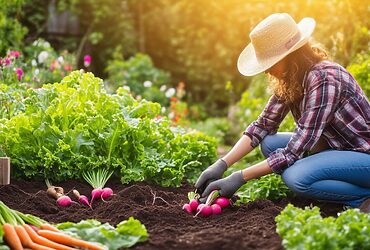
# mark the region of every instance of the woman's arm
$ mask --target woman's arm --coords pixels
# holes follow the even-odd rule
[[[251,145],[251,140],[249,136],[243,135],[230,151],[223,157],[222,158],[226,163],[229,166],[233,165],[234,163],[238,161],[247,154],[253,150],[253,148]]]
[[[245,170],[242,170],[243,179],[246,181],[248,181],[252,179],[255,179],[268,174],[272,173],[272,171],[269,165],[268,164],[267,160],[265,160],[252,166],[244,169]]]

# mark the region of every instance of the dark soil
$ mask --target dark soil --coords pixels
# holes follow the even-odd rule
[[[78,222],[83,219],[92,218],[115,225],[131,216],[141,221],[146,227],[149,233],[149,238],[146,242],[136,245],[133,249],[141,250],[166,249],[200,249],[204,250],[211,249],[283,249],[280,238],[276,232],[274,219],[289,202],[300,207],[315,205],[321,206],[323,216],[336,215],[343,207],[339,205],[319,203],[310,200],[295,198],[285,199],[274,202],[267,200],[260,200],[237,207],[229,207],[224,209],[221,215],[205,218],[199,217],[195,218],[181,210],[182,205],[187,202],[187,193],[192,190],[192,186],[185,184],[180,188],[165,188],[143,182],[129,185],[123,185],[117,180],[112,180],[107,186],[111,187],[116,194],[108,202],[94,201],[92,210],[84,206],[76,205],[66,208],[57,206],[54,200],[48,197],[45,191],[46,187],[43,182],[31,181],[13,181],[10,185],[0,186],[0,199],[11,208],[38,216],[50,222],[56,223],[69,221]],[[74,188],[78,189],[81,194],[89,195],[91,191],[91,187],[84,183],[76,181],[67,181],[67,182],[56,184],[63,187],[66,193]],[[68,195],[74,199],[71,191]]]

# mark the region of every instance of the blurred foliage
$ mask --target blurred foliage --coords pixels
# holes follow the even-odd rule
[[[276,12],[289,12],[297,22],[307,16],[315,18],[317,25],[313,37],[327,48],[333,59],[345,66],[349,64],[355,55],[369,49],[370,8],[369,4],[360,0],[332,0],[322,1],[306,0],[298,1],[284,0],[274,1],[260,0],[222,0],[218,1],[204,0],[192,1],[178,0],[58,0],[58,7],[60,11],[69,10],[78,16],[83,32],[77,51],[77,56],[82,55],[81,51],[89,50],[95,59],[92,70],[99,75],[103,74],[109,59],[117,51],[127,59],[138,51],[151,55],[156,66],[170,72],[173,77],[174,82],[184,81],[190,83],[187,87],[188,93],[188,100],[192,103],[206,102],[207,114],[216,115],[226,114],[226,107],[229,103],[228,94],[224,87],[225,83],[229,81],[233,83],[234,98],[240,95],[249,84],[251,78],[246,78],[237,73],[236,62],[240,52],[249,42],[248,34],[257,23],[269,15]],[[31,12],[26,18],[25,22],[30,19],[41,20],[40,11],[35,11],[36,18]],[[45,0],[35,0],[41,3]]]
[[[170,74],[153,66],[152,59],[147,55],[139,53],[127,60],[123,60],[122,58],[117,58],[109,61],[105,71],[109,74],[106,80],[106,85],[111,93],[115,92],[118,87],[127,86],[129,87],[131,92],[135,95],[139,95],[148,100],[158,102],[167,107],[169,103],[169,98],[165,96],[166,85],[170,83]]]
[[[354,77],[360,85],[361,87],[364,91],[367,97],[370,98],[370,52],[369,50],[367,54],[359,54],[356,58],[352,64],[350,64],[347,68],[349,71]]]
[[[19,22],[20,17],[22,14],[22,7],[25,1],[26,0],[0,0],[0,55],[5,54],[9,48],[15,49],[19,49],[22,47],[24,35],[27,33],[27,29]]]

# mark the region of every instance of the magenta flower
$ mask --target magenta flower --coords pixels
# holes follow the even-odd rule
[[[22,68],[16,68],[15,71],[18,76],[17,78],[20,82],[21,80],[23,75],[23,71]]]
[[[92,59],[90,55],[85,55],[84,58],[84,65],[85,67],[89,67],[91,63]]]
[[[19,59],[20,53],[19,51],[9,51],[9,53],[8,53],[10,57],[13,57],[17,59],[18,57]]]
[[[5,63],[5,65],[10,65],[11,63],[11,58],[9,57],[5,57],[7,58],[3,59],[3,63]]]

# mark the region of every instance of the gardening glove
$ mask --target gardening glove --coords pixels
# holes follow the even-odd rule
[[[195,187],[196,188],[198,193],[201,194],[208,185],[211,182],[215,180],[220,179],[227,168],[228,167],[225,161],[221,159],[219,159],[205,170],[202,173],[196,182]]]
[[[214,181],[210,183],[202,194],[201,197],[200,201],[203,202],[206,200],[211,191],[216,190],[218,190],[220,196],[230,198],[242,185],[246,183],[244,179],[242,174],[242,170],[235,172],[230,175],[229,176],[219,180]]]

